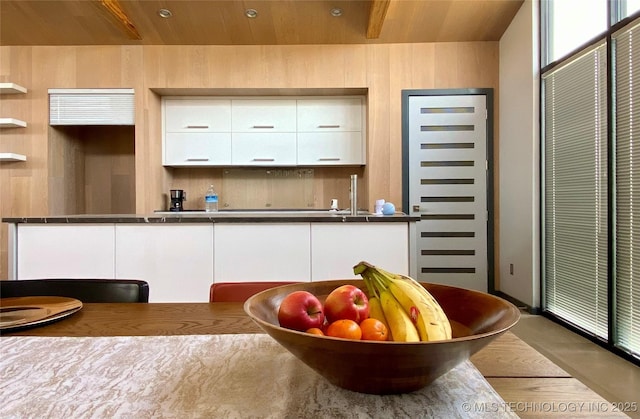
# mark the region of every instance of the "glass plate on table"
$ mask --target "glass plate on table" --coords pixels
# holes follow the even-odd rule
[[[36,296],[32,297],[20,297],[4,298],[0,299],[0,331],[5,331],[42,325],[68,317],[78,311],[82,308],[82,302],[76,299],[65,297],[43,296]]]

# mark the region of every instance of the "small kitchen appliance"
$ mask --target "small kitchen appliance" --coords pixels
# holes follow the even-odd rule
[[[170,211],[178,212],[184,210],[183,202],[186,200],[186,192],[183,190],[171,189],[170,194],[171,200]]]

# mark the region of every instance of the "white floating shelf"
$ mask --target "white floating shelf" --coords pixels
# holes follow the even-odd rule
[[[26,156],[24,155],[13,153],[0,153],[0,161],[4,161],[8,162],[13,161],[26,161]]]
[[[0,94],[14,94],[27,93],[27,89],[25,87],[18,85],[14,83],[0,83]]]
[[[27,123],[24,121],[13,118],[0,118],[0,128],[22,127],[26,127]]]

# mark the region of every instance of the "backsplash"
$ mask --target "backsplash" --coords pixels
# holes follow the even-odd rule
[[[232,169],[224,169],[222,173],[222,189],[225,193],[220,198],[220,209],[280,209],[297,208],[301,209],[314,208],[315,203],[314,188],[314,169],[306,168],[267,168],[258,169],[250,168],[236,168]]]

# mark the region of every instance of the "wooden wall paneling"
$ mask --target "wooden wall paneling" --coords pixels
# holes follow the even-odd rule
[[[400,202],[401,192],[401,184],[391,185],[389,177],[391,170],[400,170],[401,161],[392,161],[391,156],[391,138],[389,130],[389,121],[391,109],[390,86],[390,50],[394,46],[384,45],[373,45],[368,48],[367,61],[367,80],[369,89],[368,102],[368,129],[367,166],[365,172],[365,186],[363,199],[366,199],[366,207],[372,210],[373,204],[369,200],[383,198],[388,201],[395,202]]]
[[[85,212],[91,214],[110,214],[135,213],[135,179],[134,126],[106,126],[104,127],[82,127],[80,139],[84,145],[84,166]]]
[[[136,192],[135,187],[136,183],[135,179],[136,175],[135,164],[135,126],[123,126],[118,128],[117,143],[117,149],[113,161],[111,176],[111,202],[110,213],[117,214],[127,214],[136,213]],[[112,139],[107,138],[106,149],[110,148],[108,142]]]
[[[34,135],[37,130],[37,124],[34,118],[34,110],[32,105],[33,91],[32,48],[28,47],[17,49],[0,47],[0,82],[11,82],[16,83],[27,88],[27,94],[3,95],[0,99],[0,116],[16,118],[27,122],[27,128],[13,128],[0,130],[0,152],[10,152],[27,155],[27,162],[0,162],[0,218],[30,213],[39,207],[46,196],[46,190],[42,190],[40,185],[34,185],[34,178],[40,165],[47,163],[45,158],[40,159],[34,153],[36,141]],[[4,222],[0,226],[0,280],[8,279],[8,226]],[[45,189],[47,182],[43,182]]]
[[[149,213],[164,207],[166,201],[162,193],[167,193],[170,188],[171,175],[169,171],[162,166],[162,141],[161,100],[160,96],[149,90],[146,84],[140,89],[142,93],[136,96],[135,158],[136,176],[136,213]]]
[[[49,200],[40,198],[48,195],[49,187],[59,189],[56,178],[49,179],[49,165],[58,164],[49,158],[48,96],[46,89],[72,87],[133,87],[136,93],[135,162],[135,211],[142,214],[165,207],[168,190],[175,186],[202,195],[211,180],[221,184],[221,169],[198,170],[162,168],[161,97],[149,89],[209,88],[224,89],[274,89],[284,92],[307,88],[321,89],[360,88],[369,91],[367,168],[316,168],[314,176],[314,204],[321,208],[332,198],[339,198],[341,208],[348,207],[348,175],[355,169],[359,175],[360,207],[372,208],[374,199],[381,197],[399,203],[401,199],[401,89],[485,87],[498,88],[498,42],[473,43],[343,45],[235,46],[193,46],[7,47],[0,47],[0,78],[17,82],[29,88],[28,101],[29,123],[23,143],[29,159],[20,169],[0,170],[0,185],[3,196],[0,216],[26,216],[50,213]],[[115,184],[127,181],[114,171],[111,181]],[[0,263],[0,276],[6,271],[6,250]],[[0,243],[6,243],[5,228],[0,233]],[[25,75],[30,80],[17,80],[18,75]],[[75,168],[65,169],[67,173],[79,169],[77,161]],[[78,155],[79,151],[72,148],[67,152]],[[8,190],[10,205],[4,202]],[[188,194],[189,201],[195,197]]]
[[[81,127],[48,127],[48,147],[49,151],[48,166],[48,198],[49,214],[54,215],[81,214],[85,212],[85,191],[84,187],[85,165],[83,143],[80,138]]]

